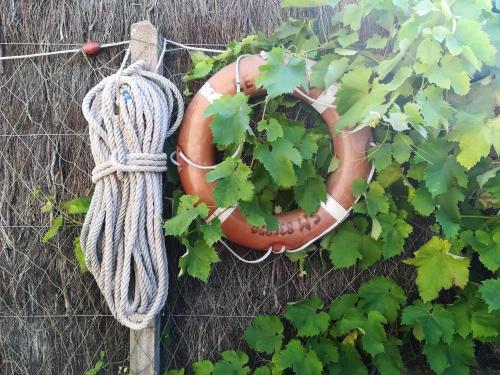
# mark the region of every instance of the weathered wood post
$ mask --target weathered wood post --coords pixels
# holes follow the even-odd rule
[[[135,375],[154,375],[159,374],[160,368],[160,318],[158,315],[151,326],[143,330],[138,331],[130,330],[130,374]],[[162,47],[162,37],[154,26],[148,21],[143,21],[131,25],[130,48],[131,61],[143,60],[147,63],[150,70],[153,71],[157,65]],[[158,73],[162,75],[162,67]]]

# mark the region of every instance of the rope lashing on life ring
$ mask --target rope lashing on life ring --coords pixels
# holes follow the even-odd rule
[[[88,269],[94,276],[112,313],[120,323],[132,329],[144,329],[162,309],[168,294],[168,267],[163,229],[162,174],[167,170],[167,156],[163,151],[165,139],[174,133],[181,123],[184,109],[182,95],[173,83],[159,74],[149,72],[144,61],[139,61],[104,79],[85,96],[82,107],[84,115],[89,124],[91,148],[96,166],[92,173],[92,180],[95,184],[95,189],[81,233],[81,243]]]
[[[215,167],[215,153],[210,126],[211,119],[204,116],[205,109],[222,95],[233,95],[240,90],[250,97],[266,94],[264,90],[256,86],[256,80],[259,75],[259,67],[266,63],[266,52],[259,55],[249,55],[240,57],[236,62],[227,66],[211,77],[194,97],[187,109],[179,134],[176,160],[182,185],[186,194],[198,196],[210,208],[209,221],[218,218],[221,222],[223,232],[230,241],[245,247],[266,251],[265,258],[272,252],[288,252],[301,251],[339,225],[349,214],[357,199],[353,195],[351,189],[352,182],[357,179],[371,180],[374,170],[366,158],[366,150],[371,137],[371,129],[365,128],[355,132],[349,129],[344,130],[338,135],[335,130],[335,124],[339,117],[335,109],[335,93],[337,88],[334,84],[325,90],[310,87],[307,95],[300,87],[292,94],[318,111],[328,126],[336,155],[340,162],[339,167],[327,177],[327,199],[312,216],[299,209],[277,215],[279,229],[273,232],[249,225],[237,207],[218,208],[212,195],[216,183],[207,183],[205,176],[207,172]],[[311,60],[307,60],[308,74],[315,63]],[[222,243],[230,250],[229,245]]]

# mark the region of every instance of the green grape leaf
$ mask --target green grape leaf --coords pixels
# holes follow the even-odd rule
[[[254,372],[254,375],[271,375],[271,370],[266,366],[261,366],[263,367],[256,368]]]
[[[416,4],[415,9],[416,13],[420,16],[424,16],[435,9],[434,6],[430,0],[421,0]]]
[[[427,344],[437,344],[440,342],[451,344],[455,330],[455,325],[452,313],[439,304],[424,303],[418,299],[414,304],[404,308],[402,313],[401,322],[404,325],[412,326],[415,337],[419,340],[424,339]]]
[[[370,49],[380,49],[384,48],[387,44],[388,42],[388,38],[380,36],[379,34],[375,34],[366,41],[366,47]]]
[[[500,230],[496,230],[491,233],[486,232],[482,230],[478,230],[474,232],[467,230],[461,234],[461,240],[466,244],[472,247],[479,255],[479,259],[484,265],[488,269],[493,272],[496,272],[500,267]]]
[[[434,237],[414,253],[414,258],[404,260],[404,263],[417,266],[417,276],[416,280],[421,298],[425,302],[429,301],[437,297],[441,289],[448,289],[454,286],[458,286],[462,288],[467,284],[469,276],[469,268],[470,260],[466,258],[460,257],[449,252],[451,245],[448,241]]]
[[[326,312],[320,311],[324,306],[322,301],[318,298],[310,299],[292,303],[288,303],[286,311],[284,315],[286,319],[290,321],[297,330],[297,335],[306,337],[319,335],[319,334],[324,332],[328,329],[329,321],[329,316]]]
[[[326,201],[326,194],[327,196],[326,186],[325,182],[322,177],[317,174],[308,178],[301,184],[294,187],[294,196],[295,200],[301,209],[302,208],[306,213],[310,214],[314,213],[318,208],[321,202]]]
[[[85,258],[85,254],[82,249],[81,247],[80,236],[76,236],[74,240],[74,249],[75,257],[79,266],[80,272],[84,273],[88,271],[86,264]]]
[[[368,214],[372,217],[375,217],[378,213],[382,213],[386,214],[389,210],[389,203],[388,199],[385,195],[385,191],[382,185],[377,181],[372,181],[368,186],[368,190],[365,194],[365,198],[367,207]]]
[[[500,199],[500,173],[496,173],[499,170],[497,170],[495,175],[484,183],[482,187],[489,193],[490,193],[496,198]]]
[[[203,78],[209,75],[213,68],[214,64],[214,60],[200,51],[191,51],[190,54],[191,60],[193,65],[190,73],[182,77],[182,82],[188,82],[197,79]]]
[[[361,25],[361,21],[363,12],[359,5],[355,4],[349,4],[344,7],[342,11],[343,19],[343,25],[349,25],[351,29],[356,31],[360,29]]]
[[[319,336],[320,337],[314,337],[308,340],[307,344],[311,347],[312,350],[316,353],[322,364],[326,365],[332,363],[337,363],[339,360],[339,354],[337,346],[335,342],[331,339]]]
[[[267,145],[260,144],[255,148],[254,155],[256,159],[260,161],[271,176],[274,182],[278,185],[285,188],[290,187],[296,184],[297,180],[292,163],[298,166],[300,166],[302,162],[302,157],[298,149],[294,147],[292,143],[286,139],[280,138],[271,144],[272,149],[270,151]]]
[[[333,54],[328,54],[320,57],[320,59],[312,66],[310,78],[312,87],[323,89],[325,88],[325,78],[330,67],[331,63],[339,59],[337,55]]]
[[[345,57],[335,60],[331,61],[329,66],[324,77],[324,87],[328,87],[339,80],[342,76],[347,70],[349,65],[349,60]]]
[[[213,170],[206,174],[206,178],[208,182],[217,182],[213,192],[213,196],[218,207],[223,207],[227,208],[235,205],[240,201],[249,201],[253,198],[254,192],[253,184],[248,180],[252,170],[239,159],[228,157]]]
[[[277,362],[278,368],[283,370],[289,368],[293,370],[296,375],[322,375],[323,366],[316,353],[303,347],[299,340],[294,339],[289,342],[284,350],[277,354]]]
[[[420,108],[421,114],[425,120],[424,125],[433,128],[438,128],[441,124],[447,129],[452,113],[451,107],[448,102],[443,99],[443,90],[433,85],[429,85],[418,93],[416,97],[416,101]]]
[[[496,310],[500,310],[500,279],[492,279],[482,280],[482,284],[479,288],[479,292],[482,298],[488,306],[488,311]]]
[[[394,136],[392,147],[392,154],[394,158],[397,162],[401,164],[408,161],[411,155],[411,147],[413,144],[413,142],[409,136],[405,134],[399,133]]]
[[[329,366],[329,374],[350,375],[354,374],[357,375],[367,375],[368,371],[358,351],[355,346],[349,343],[344,343],[339,346],[340,351],[339,352],[339,364],[333,364]]]
[[[201,360],[203,361],[198,361],[194,363],[193,362],[192,369],[193,369],[194,375],[211,375],[213,372],[214,367],[212,363],[208,360]]]
[[[197,230],[202,234],[204,238],[206,243],[211,246],[217,242],[222,238],[223,234],[220,221],[217,217],[209,223],[205,223],[197,227]]]
[[[63,216],[61,215],[57,215],[59,216],[54,217],[52,221],[51,226],[45,233],[43,237],[42,242],[45,243],[49,242],[52,238],[56,236],[63,223]]]
[[[442,53],[441,44],[430,38],[424,38],[417,48],[416,55],[417,59],[423,63],[429,65],[436,64],[440,61]]]
[[[326,249],[328,250],[330,259],[335,268],[347,268],[355,265],[358,260],[365,260],[367,257],[373,261],[363,264],[364,268],[368,267],[381,257],[381,243],[368,235],[362,234],[359,229],[354,226],[350,221],[343,224],[329,239]]]
[[[221,97],[208,106],[204,113],[205,116],[214,116],[210,124],[213,137],[213,142],[220,147],[228,146],[234,144],[238,145],[244,142],[246,132],[250,129],[249,124],[250,119],[249,116],[251,109],[248,104],[248,97],[243,93],[238,93],[234,95],[227,95]]]
[[[428,216],[435,210],[435,205],[431,193],[423,186],[416,189],[410,199],[411,204],[418,213],[423,216]]]
[[[452,144],[441,138],[423,143],[419,151],[420,156],[429,164],[425,169],[424,178],[426,186],[433,197],[447,192],[452,186],[457,185],[463,187],[467,187],[468,183],[468,178],[463,167],[457,161],[455,156],[448,154],[452,149]]]
[[[389,322],[394,322],[396,319],[399,311],[406,303],[406,297],[404,292],[400,286],[395,283],[392,279],[385,277],[373,277],[362,285],[359,290],[358,293],[361,303],[361,307],[365,313],[369,313],[371,311],[379,311],[386,317]]]
[[[219,262],[220,260],[214,248],[202,240],[197,240],[193,246],[187,241],[183,239],[182,243],[186,248],[186,253],[180,257],[179,262],[180,271],[178,276],[180,277],[186,274],[192,277],[197,278],[206,283],[207,281],[213,264]]]
[[[82,198],[77,198],[63,202],[62,203],[62,207],[70,214],[85,214],[87,213],[90,206],[90,198],[86,197],[80,197]]]
[[[229,374],[236,375],[246,375],[250,372],[250,368],[247,365],[249,359],[247,354],[243,352],[239,351],[226,351],[222,353],[222,359],[217,362],[214,367],[213,375],[225,375]]]
[[[451,312],[455,323],[455,330],[461,337],[466,338],[471,332],[471,319],[470,314],[469,307],[466,301],[462,299],[459,299],[452,304],[447,306],[447,310]]]
[[[476,364],[473,339],[469,338],[465,339],[459,336],[455,336],[452,343],[448,345],[443,343],[433,344],[425,344],[423,350],[423,351],[432,370],[439,375],[443,374],[447,375],[460,374],[468,374],[470,371],[470,367]]]
[[[275,351],[280,349],[282,344],[284,327],[279,318],[275,316],[266,316],[258,316],[254,318],[250,326],[245,331],[243,337],[248,344],[254,349],[259,352],[262,352],[267,354],[271,354]]]
[[[279,121],[274,118],[270,118],[269,120],[261,120],[258,124],[257,129],[260,131],[266,131],[266,135],[267,139],[269,142],[273,142],[277,140],[278,138],[283,137],[283,129]]]
[[[412,226],[392,212],[388,214],[379,215],[378,220],[382,229],[381,237],[383,244],[383,254],[385,258],[388,258],[400,254],[403,248],[405,240],[413,230]]]
[[[183,368],[179,369],[176,369],[168,370],[163,374],[166,375],[184,375],[185,373],[185,369]]]
[[[337,130],[347,127],[351,127],[357,124],[364,119],[372,112],[379,113],[381,118],[382,113],[380,107],[385,100],[386,90],[381,84],[370,84],[370,78],[372,74],[372,69],[365,67],[357,67],[343,75],[341,80],[341,84],[336,94],[337,100],[337,110],[340,115],[340,119],[336,124]]]
[[[183,195],[180,199],[176,215],[170,219],[166,220],[164,223],[164,230],[166,235],[180,236],[186,232],[193,221],[198,217],[205,218],[209,212],[207,205],[203,202],[199,202],[199,198],[197,196],[187,195]]]
[[[490,120],[485,123],[483,114],[477,114],[459,113],[457,116],[457,124],[450,135],[450,139],[458,142],[460,151],[457,156],[458,162],[467,169],[474,167],[482,158],[488,156],[492,146],[495,146],[496,151],[500,153],[500,116]]]
[[[308,87],[305,71],[306,67],[304,58],[290,57],[285,62],[285,49],[278,47],[274,47],[268,54],[267,64],[263,65],[259,67],[260,74],[256,81],[256,86],[264,88],[269,96],[273,98],[283,94],[292,93],[298,87]]]
[[[386,143],[375,147],[369,150],[369,157],[374,163],[377,171],[382,171],[391,164],[392,160],[392,149],[390,144]]]
[[[331,319],[335,320],[339,320],[347,311],[356,306],[359,297],[355,294],[351,294],[347,293],[348,294],[344,294],[333,301],[330,307],[329,314]]]
[[[390,337],[385,344],[384,351],[376,356],[374,359],[375,365],[380,373],[382,375],[396,375],[404,373],[404,366],[402,358],[399,350],[399,346],[403,343],[400,340],[394,337]]]
[[[346,334],[355,329],[359,330],[362,334],[361,341],[363,349],[373,357],[381,353],[385,350],[384,344],[387,340],[385,332],[384,325],[387,321],[385,317],[378,311],[370,311],[366,316],[357,309],[349,309],[338,323],[339,334]]]
[[[457,55],[463,52],[465,47],[469,47],[476,58],[481,61],[489,65],[495,65],[495,56],[497,52],[496,48],[490,43],[490,39],[487,33],[483,31],[480,23],[467,17],[464,17],[457,22],[455,32],[453,37],[448,37],[446,41],[446,46],[452,55]]]
[[[251,201],[245,202],[240,202],[239,208],[245,218],[250,224],[260,228],[266,226],[269,231],[278,231],[278,222],[277,218],[273,215],[272,208],[272,196],[268,197],[268,193],[264,192],[259,195],[255,195]]]
[[[463,201],[465,197],[457,188],[450,188],[447,193],[438,197],[438,209],[436,213],[436,220],[441,226],[446,237],[451,238],[455,237],[458,233],[461,223],[461,215],[458,207],[458,203]]]

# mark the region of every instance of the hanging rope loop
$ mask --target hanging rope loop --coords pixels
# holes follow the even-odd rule
[[[82,107],[84,115],[89,124],[91,148],[96,166],[92,172],[92,180],[95,184],[95,190],[81,233],[82,248],[85,253],[87,267],[94,276],[113,315],[124,325],[135,330],[145,328],[162,309],[167,297],[168,287],[168,266],[162,226],[162,184],[161,173],[167,171],[167,156],[163,150],[165,139],[179,127],[183,116],[183,102],[181,94],[174,84],[163,76],[147,71],[145,62],[139,61],[103,80],[85,96]]]

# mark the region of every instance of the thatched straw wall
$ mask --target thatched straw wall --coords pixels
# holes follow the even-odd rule
[[[80,274],[73,253],[72,241],[79,229],[78,224],[68,224],[50,244],[42,244],[41,239],[50,222],[50,214],[42,213],[41,208],[49,195],[57,201],[90,194],[92,190],[89,173],[93,168],[85,122],[79,106],[87,90],[100,79],[116,70],[123,56],[123,48],[113,48],[94,58],[86,58],[78,54],[3,63],[0,70],[0,374],[81,374],[95,363],[101,350],[106,353],[109,373],[116,374],[120,366],[127,366],[128,346],[128,331],[111,319],[90,274]],[[377,272],[403,280],[411,280],[411,274],[395,261],[386,262],[369,271],[334,271],[321,265],[318,255],[312,255],[307,275],[299,278],[297,265],[282,257],[276,257],[256,267],[239,263],[221,249],[222,263],[218,264],[207,286],[191,279],[177,280],[177,260],[181,252],[176,241],[168,240],[171,269],[171,291],[163,322],[164,327],[162,361],[163,368],[175,368],[203,358],[215,359],[223,349],[245,347],[239,338],[253,315],[260,313],[279,313],[286,303],[311,295],[319,295],[329,302],[343,292],[354,291],[362,279]],[[64,44],[81,42],[89,38],[105,42],[126,40],[132,22],[148,18],[170,39],[186,43],[221,44],[258,31],[269,33],[288,13],[280,10],[278,0],[146,0],[129,1],[107,0],[0,0],[0,43],[28,43],[24,45],[0,45],[3,54],[21,54],[41,51],[45,48],[30,43],[61,43],[56,48],[68,48]],[[188,68],[185,51],[168,52],[165,60],[166,74],[177,81]]]

